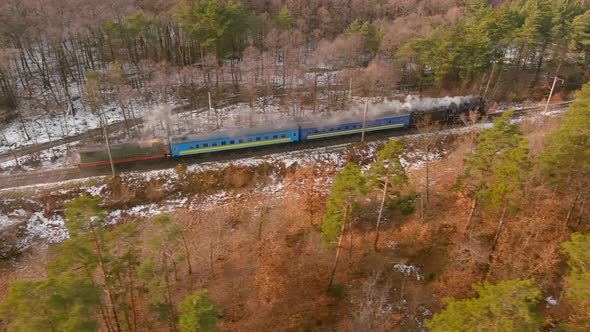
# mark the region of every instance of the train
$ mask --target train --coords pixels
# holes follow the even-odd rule
[[[390,130],[414,127],[419,124],[428,121],[438,123],[457,123],[471,111],[476,111],[483,115],[485,111],[485,102],[480,96],[462,97],[460,103],[449,103],[445,105],[421,110],[408,110],[400,112],[384,112],[367,118],[363,123],[363,119],[355,119],[339,120],[335,119],[287,124],[271,128],[256,128],[220,131],[207,134],[178,136],[169,138],[166,142],[156,139],[114,145],[110,146],[111,158],[105,147],[88,148],[78,151],[80,168],[96,167],[110,165],[111,160],[115,164],[129,163],[147,160],[170,158],[180,158],[191,155],[208,154],[222,151],[255,148],[283,144],[292,144],[341,136],[359,134],[363,131],[368,132]]]

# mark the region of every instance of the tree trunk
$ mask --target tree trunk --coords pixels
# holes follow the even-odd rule
[[[431,148],[430,143],[427,147],[427,151],[425,163],[425,189],[426,203],[428,203],[430,198],[429,191],[430,172],[429,168],[430,160],[430,152]]]
[[[565,222],[564,223],[562,229],[562,236],[566,234],[565,233],[567,229],[567,225],[568,225],[571,218],[571,216],[577,202],[581,196],[581,191],[579,190],[576,195],[568,210]]]
[[[103,255],[103,249],[97,236],[94,229],[91,229],[92,234],[95,247],[97,252],[98,264],[102,273],[103,277],[105,281],[104,289],[110,302],[111,312],[113,316],[116,331],[119,332],[121,331],[121,327],[119,321],[118,315],[115,306],[115,301],[112,292],[111,288],[108,284],[107,280],[108,278],[108,274],[106,269],[104,260]]]
[[[495,249],[502,230],[503,228],[504,220],[506,212],[506,205],[504,205],[502,212],[502,214],[498,223],[498,226],[496,232],[491,248],[492,254]]]
[[[190,254],[187,241],[183,231],[182,233],[181,231],[181,237],[186,256],[188,269],[189,275],[193,274],[192,273],[192,267],[191,263]]]
[[[171,331],[176,331],[176,326],[173,319],[174,313],[173,314],[174,306],[172,300],[170,283],[167,265],[166,262],[166,256],[164,253],[162,256],[164,270],[165,270],[164,274],[164,278],[166,290],[166,301],[169,306],[168,313],[168,320],[169,326]]]
[[[350,218],[349,221],[349,240],[350,238],[349,245],[349,266],[352,266],[352,262],[353,244],[353,233],[352,222],[352,218]]]
[[[465,233],[466,235],[469,229],[474,215],[476,210],[478,201],[477,202],[477,198],[478,197],[474,198],[470,212],[467,223],[465,229]]]
[[[333,267],[332,269],[329,283],[328,288],[331,288],[334,278],[337,267],[340,254],[341,246],[342,241],[345,227],[348,210],[348,208],[347,208],[344,215],[344,219],[342,222],[339,238],[337,248],[336,255],[334,261]]]
[[[489,257],[488,258],[488,262],[487,266],[488,272],[486,279],[490,272],[490,267],[493,261],[493,255],[495,251],[498,241],[502,231],[507,207],[505,203],[502,210],[502,212],[501,217],[500,217],[497,228],[492,245],[490,251]]]
[[[378,243],[380,232],[380,223],[382,216],[386,199],[389,182],[389,176],[387,176],[385,180],[385,184],[384,185],[382,198],[379,212],[376,224],[376,234],[374,244],[374,250],[379,252],[378,247]]]

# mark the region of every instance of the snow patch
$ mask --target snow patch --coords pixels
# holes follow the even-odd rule
[[[68,233],[65,227],[64,220],[61,216],[55,215],[49,218],[45,217],[41,212],[35,212],[29,219],[27,223],[27,229],[30,239],[35,238],[45,239],[48,243],[58,243],[68,238]]]
[[[409,277],[413,275],[415,276],[416,280],[420,281],[424,279],[424,278],[420,273],[420,269],[414,265],[409,265],[398,263],[393,265],[393,269]]]
[[[546,306],[546,308],[548,308],[552,306],[554,306],[558,304],[558,301],[551,296],[549,296],[545,298]]]

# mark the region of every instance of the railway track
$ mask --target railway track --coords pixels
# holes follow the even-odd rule
[[[63,168],[51,170],[39,171],[34,171],[19,173],[4,175],[0,175],[0,189],[10,188],[38,184],[58,182],[75,179],[78,179],[84,177],[81,171],[76,167],[72,167],[70,168]]]
[[[358,135],[329,138],[325,140],[309,141],[293,145],[289,144],[271,146],[263,148],[258,148],[219,152],[211,155],[198,155],[188,156],[180,159],[150,161],[116,166],[117,172],[121,174],[132,171],[146,171],[171,168],[180,163],[191,164],[196,164],[204,162],[223,162],[250,157],[260,157],[292,151],[298,151],[358,142]],[[50,170],[33,171],[4,175],[0,175],[0,189],[6,189],[31,185],[53,183],[70,180],[99,176],[107,176],[111,174],[110,167],[81,170],[75,167]],[[391,137],[397,137],[407,135],[409,130],[401,130],[397,129],[378,132],[369,132],[366,137],[368,142]],[[515,110],[515,116],[525,116],[544,109],[545,105],[538,105]],[[566,101],[551,104],[550,109],[560,109],[573,101]],[[489,113],[490,118],[501,115],[503,111]]]

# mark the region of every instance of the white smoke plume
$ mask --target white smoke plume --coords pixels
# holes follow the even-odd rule
[[[172,116],[170,107],[166,105],[155,106],[152,110],[144,114],[143,119],[143,131],[145,135],[152,137],[166,137],[168,129]]]
[[[448,96],[440,98],[426,97],[411,95],[407,95],[404,101],[394,99],[379,101],[380,102],[369,101],[367,116],[368,119],[373,119],[385,116],[399,116],[408,115],[413,111],[420,112],[449,107],[453,104],[458,106],[472,102],[478,98],[477,96]],[[348,107],[348,110],[335,112],[328,115],[317,115],[309,118],[304,122],[317,122],[327,125],[348,122],[362,121],[365,106],[363,101],[356,101]]]

